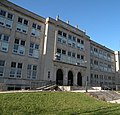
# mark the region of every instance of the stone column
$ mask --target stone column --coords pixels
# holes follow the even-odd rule
[[[63,85],[67,85],[68,79],[68,72],[67,68],[63,68],[65,69],[62,71],[64,71],[63,80]]]
[[[73,77],[73,85],[75,85],[76,87],[77,83],[77,76],[78,72],[76,70],[75,73]]]

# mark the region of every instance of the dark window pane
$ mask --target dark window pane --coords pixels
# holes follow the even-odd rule
[[[30,43],[30,47],[33,48],[34,48],[34,44],[32,43]]]
[[[41,26],[39,24],[37,27],[38,30],[41,30]]]
[[[6,16],[6,11],[0,10],[0,15],[5,16]]]
[[[33,68],[33,70],[37,70],[37,66],[34,65]]]
[[[25,46],[25,41],[21,40],[21,45],[24,46]]]
[[[4,66],[5,62],[6,61],[0,60],[0,66]]]
[[[19,44],[19,39],[15,39],[15,43],[14,41],[15,44]]]
[[[9,36],[4,35],[3,41],[4,41],[8,42],[9,40]]]
[[[22,68],[22,63],[18,63],[18,67],[16,68]]]
[[[36,28],[36,24],[34,22],[32,26],[34,28]]]
[[[7,18],[12,20],[13,19],[13,15],[9,13],[8,12]]]
[[[62,50],[62,54],[66,55],[66,51],[64,50]]]
[[[58,35],[62,35],[62,31],[58,30]]]
[[[84,44],[84,42],[85,41],[81,40],[81,44]]]
[[[26,20],[24,20],[24,24],[27,25],[28,25],[28,21]]]
[[[57,53],[61,53],[61,49],[57,49]]]
[[[19,17],[18,18],[18,22],[21,23],[22,23],[22,21],[23,19]]]
[[[81,57],[82,61],[84,58],[84,56],[82,54]]]
[[[72,57],[75,57],[75,53],[72,53]]]
[[[63,36],[66,37],[67,35],[67,34],[63,32]]]
[[[80,39],[77,39],[77,42],[80,43]]]
[[[11,67],[16,68],[16,62],[11,62]]]
[[[77,58],[80,59],[80,55],[78,54],[77,53]]]
[[[71,56],[71,52],[68,52],[68,56]]]
[[[35,49],[39,49],[39,45],[35,44]]]

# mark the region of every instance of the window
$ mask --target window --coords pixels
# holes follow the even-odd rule
[[[27,67],[27,78],[32,79],[36,79],[37,75],[37,65],[33,65],[29,64]]]
[[[23,19],[24,18],[18,17],[18,22],[21,23],[22,23]]]
[[[58,30],[58,35],[61,35],[62,37],[62,31]]]
[[[25,55],[25,41],[23,40],[17,39],[16,38],[14,42],[13,53],[14,53],[22,55]]]
[[[76,42],[76,37],[73,36],[73,41]]]
[[[64,50],[62,50],[62,54],[66,55],[66,51]]]
[[[11,20],[13,19],[13,14],[8,13],[7,18]]]
[[[70,35],[68,35],[68,39],[71,40],[72,38],[72,36]]]
[[[80,43],[80,39],[77,39],[77,42]]]
[[[81,56],[81,60],[84,60],[84,56],[82,54]]]
[[[77,55],[77,59],[80,59],[80,55],[78,53]]]
[[[29,54],[29,56],[37,58],[39,57],[39,45],[34,43],[30,43]]]
[[[71,56],[71,52],[68,51],[68,56]]]
[[[37,29],[40,30],[41,30],[41,26],[39,25],[37,25]]]
[[[66,39],[67,35],[64,31],[63,33],[63,37],[65,37]]]
[[[0,34],[0,50],[5,52],[9,52],[8,51],[9,42],[8,44],[9,41],[9,36],[8,35]]]
[[[6,11],[2,10],[0,10],[0,15],[5,17],[6,15]]]
[[[50,78],[50,71],[48,71],[48,78]]]
[[[82,39],[81,42],[82,46],[84,43],[84,41]]]
[[[61,49],[57,48],[57,53],[61,53]]]
[[[32,27],[36,29],[36,25],[37,24],[33,23]]]
[[[11,68],[10,73],[10,77],[17,78],[21,78],[22,76],[22,66],[23,64],[22,63],[12,62],[11,63]]]
[[[0,77],[3,77],[4,73],[4,71],[5,61],[1,60],[0,61]]]
[[[76,58],[75,57],[75,53],[72,53],[72,57]]]
[[[24,20],[24,25],[28,25],[28,20]]]

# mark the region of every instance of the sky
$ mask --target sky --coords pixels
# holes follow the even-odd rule
[[[69,24],[73,26],[74,26],[78,25],[80,30],[85,30],[87,35],[90,36],[90,39],[94,40],[94,41],[103,45],[113,50],[120,50],[120,0],[8,0],[22,7],[39,15],[45,18],[50,17],[54,18],[55,19],[58,14],[59,16],[59,18],[64,21],[69,20]]]

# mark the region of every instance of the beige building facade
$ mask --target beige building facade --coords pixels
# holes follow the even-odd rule
[[[74,27],[69,24],[69,22],[64,22],[58,18],[59,16],[54,19],[50,18],[50,17],[46,19],[16,5],[5,0],[0,2],[0,89],[6,90],[29,89],[33,88],[33,83],[37,88],[41,84],[45,82],[55,82],[59,85],[82,86],[86,86],[86,82],[90,86],[100,86],[115,87],[116,83],[116,67],[116,59],[114,51],[99,44],[91,40],[89,36],[85,32],[78,29],[78,27]]]

